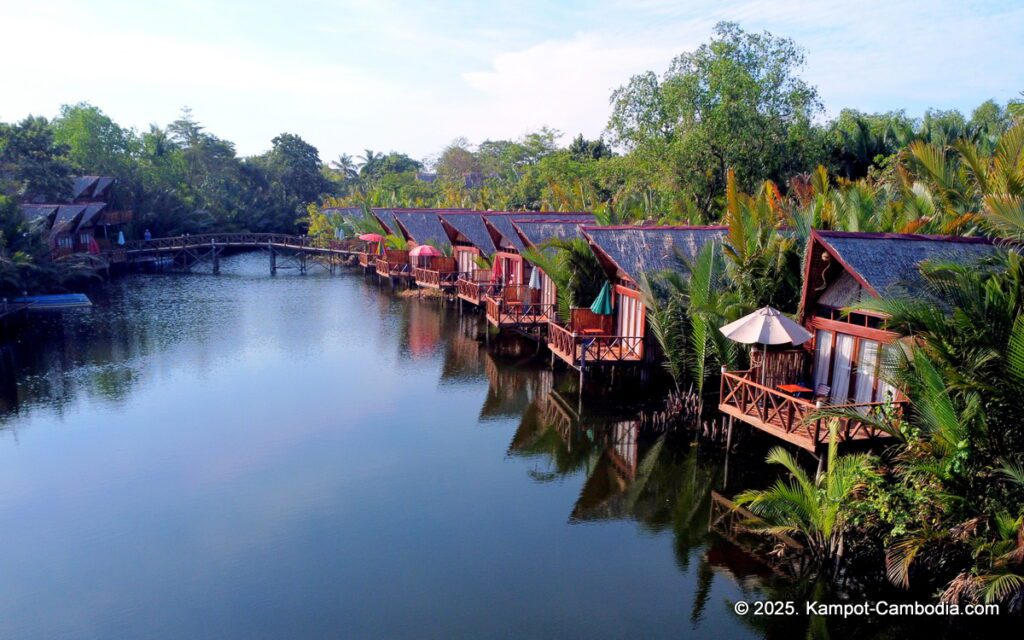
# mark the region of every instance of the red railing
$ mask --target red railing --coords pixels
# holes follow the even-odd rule
[[[867,415],[892,404],[877,402],[830,405],[794,396],[760,384],[751,379],[751,371],[722,372],[720,386],[720,410],[760,429],[773,433],[812,451],[822,444],[827,443],[829,436],[829,420],[835,419],[839,421],[837,434],[840,441],[887,437],[885,433],[860,420],[851,417],[829,418],[811,418],[821,408],[851,410]],[[901,403],[896,403],[896,409],[900,411]]]
[[[554,318],[555,305],[540,303],[540,291],[523,285],[511,285],[503,288],[498,292],[486,296],[486,302],[487,318],[491,323],[499,326],[506,325],[529,325],[546,324]]]
[[[548,347],[563,360],[573,365],[582,367],[592,363],[638,362],[643,359],[644,349],[644,338],[640,336],[622,336],[593,333],[589,330],[578,333],[572,329],[552,322],[548,328]]]
[[[422,286],[432,288],[450,288],[455,286],[460,276],[465,275],[456,271],[438,271],[440,270],[417,267],[413,272],[416,284]]]
[[[479,305],[485,296],[489,295],[493,295],[500,290],[500,286],[491,282],[492,274],[491,270],[482,270],[478,269],[471,274],[462,273],[456,282],[456,291],[458,296],[463,299],[474,304]]]

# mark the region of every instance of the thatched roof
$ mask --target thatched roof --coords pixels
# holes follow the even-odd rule
[[[76,231],[95,225],[100,215],[106,207],[106,203],[95,203],[86,205],[85,209],[78,224]]]
[[[37,225],[48,228],[52,223],[53,218],[59,206],[60,205],[42,204],[22,204],[21,211],[24,220],[31,226]]]
[[[531,247],[536,248],[550,240],[555,239],[565,240],[583,237],[580,228],[580,223],[576,221],[559,221],[539,219],[521,219],[515,218],[513,222],[514,226],[520,233],[521,238]]]
[[[56,216],[51,229],[51,233],[72,232],[75,228],[78,220],[88,207],[85,205],[59,205]]]
[[[71,200],[99,200],[106,199],[109,194],[110,187],[114,184],[116,178],[109,176],[100,176],[93,175],[89,176],[77,176],[73,178]]]
[[[106,198],[109,190],[115,181],[114,177],[104,176],[100,176],[93,188],[91,196],[94,199]]]
[[[377,220],[384,226],[386,231],[390,233],[396,234],[400,233],[394,219],[394,213],[392,209],[378,208],[372,209],[372,213]]]
[[[609,273],[615,277],[639,282],[643,274],[652,274],[664,271],[686,271],[685,264],[693,262],[704,245],[711,241],[721,241],[726,235],[726,227],[695,227],[673,226],[646,227],[632,226],[615,226],[603,227],[585,226],[581,229],[589,239],[599,259]]]
[[[73,181],[72,194],[72,199],[77,199],[81,197],[90,197],[94,186],[95,186],[100,178],[100,176],[76,176]]]
[[[541,220],[576,221],[580,224],[591,223],[594,215],[588,213],[574,212],[524,212],[492,212],[485,216],[486,221],[497,234],[496,243],[503,247],[512,249],[520,253],[525,249],[525,245],[513,223],[517,220]]]
[[[813,235],[843,264],[849,274],[871,293],[878,296],[903,295],[918,297],[929,295],[918,267],[924,261],[947,262],[967,265],[975,263],[999,250],[990,239],[958,237],[825,231],[815,231]]]
[[[430,244],[444,245],[449,243],[448,235],[441,223],[438,212],[433,211],[425,212],[394,212],[395,219],[405,230],[409,239],[419,245]]]
[[[496,248],[484,222],[482,213],[455,213],[441,216],[443,222],[447,224],[465,241],[479,249],[482,255],[487,256],[491,255]]]
[[[326,207],[321,211],[326,215],[337,215],[346,218],[355,218],[360,219],[364,218],[364,213],[362,207]]]

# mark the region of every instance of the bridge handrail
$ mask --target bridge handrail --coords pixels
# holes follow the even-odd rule
[[[257,246],[273,245],[277,246],[345,251],[355,251],[355,244],[351,241],[328,239],[322,239],[279,233],[262,233],[237,232],[233,233],[213,233],[157,238],[146,240],[133,240],[117,247],[118,250],[137,252],[146,251],[184,249],[212,245]]]

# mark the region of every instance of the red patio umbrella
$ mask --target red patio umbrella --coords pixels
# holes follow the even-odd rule
[[[412,249],[409,254],[412,257],[428,257],[441,256],[444,254],[438,249],[430,245],[419,245]]]
[[[382,235],[374,233],[366,233],[358,236],[359,239],[368,242],[372,242],[377,243],[381,242],[385,239]]]

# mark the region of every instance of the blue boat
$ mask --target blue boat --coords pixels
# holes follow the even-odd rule
[[[26,303],[30,305],[30,310],[34,311],[41,310],[52,310],[85,307],[93,306],[86,294],[76,293],[74,294],[58,294],[20,297],[12,299],[14,303]]]

